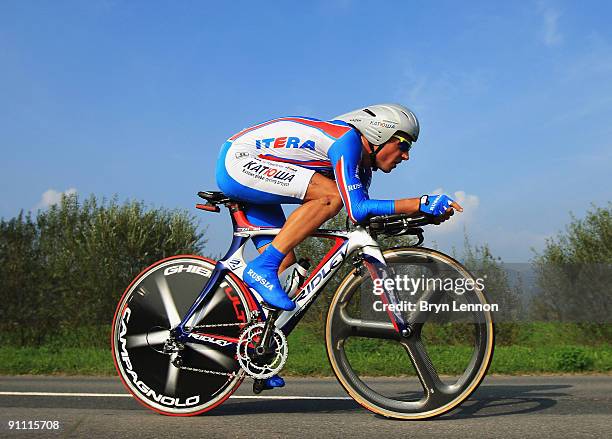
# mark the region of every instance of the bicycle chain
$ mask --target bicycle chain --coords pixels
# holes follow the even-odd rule
[[[227,373],[229,372],[222,372],[202,369],[186,366],[180,366],[179,369],[186,370],[194,372],[202,373],[206,373],[214,375],[228,376],[230,379],[235,377],[235,372]],[[217,327],[230,327],[248,325],[245,323],[221,323],[217,324],[199,325],[189,328],[189,330],[210,328]],[[253,317],[257,317],[256,313]]]
[[[188,328],[189,330],[196,329],[200,329],[216,327],[224,327],[248,325],[245,323],[230,323],[222,324],[224,323],[220,324],[199,325],[192,327]]]
[[[221,372],[215,371],[196,368],[191,367],[187,366],[180,366],[179,369],[184,370],[186,370],[201,373],[206,373],[215,375],[228,376],[230,379],[235,377],[236,374],[233,372],[229,373],[225,372]]]
[[[185,370],[202,373],[206,373],[216,375],[227,376],[232,379],[235,375],[235,373],[231,373],[214,371],[185,366],[180,366],[179,369]],[[226,324],[220,324],[200,325],[190,328],[190,330],[197,329],[202,329],[214,327],[222,327],[237,326],[244,325],[244,323],[230,323]]]
[[[187,328],[185,329],[191,330],[196,329],[200,329],[216,327],[223,327],[242,326],[246,326],[250,323],[246,322],[241,322],[243,323],[222,323],[218,324],[198,325],[193,327]],[[259,316],[259,311],[252,311],[251,314],[251,319],[257,319]]]

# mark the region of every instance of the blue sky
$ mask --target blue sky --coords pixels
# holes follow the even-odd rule
[[[612,198],[612,61],[611,3],[602,1],[444,2],[386,1],[239,2],[12,1],[0,2],[0,217],[9,218],[24,210],[43,208],[64,191],[143,200],[153,206],[190,209],[208,226],[210,253],[221,253],[231,240],[227,217],[192,210],[198,190],[215,188],[214,165],[222,141],[244,127],[272,117],[298,114],[326,119],[364,105],[398,101],[413,109],[421,121],[421,138],[412,151],[410,160],[388,175],[375,173],[371,197],[404,198],[442,190],[464,202],[466,212],[426,235],[445,251],[462,244],[464,226],[475,243],[489,243],[494,253],[509,262],[525,261],[570,220],[570,211],[580,218],[592,203],[603,205]]]

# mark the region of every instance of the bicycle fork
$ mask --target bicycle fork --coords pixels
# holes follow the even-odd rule
[[[367,255],[361,254],[355,260],[353,264],[357,268],[361,262],[366,267],[373,281],[377,279],[383,280],[389,277],[389,273],[393,273],[393,269],[373,257]],[[396,307],[391,307],[392,311],[387,308],[387,313],[390,320],[398,334],[402,337],[407,338],[412,335],[413,329],[410,323],[404,319],[400,312],[396,310]],[[380,297],[383,303],[393,305],[397,304],[397,299],[393,289],[386,288],[383,282],[383,291]]]

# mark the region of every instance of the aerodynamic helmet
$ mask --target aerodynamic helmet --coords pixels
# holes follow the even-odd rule
[[[338,116],[333,119],[337,120],[341,120],[352,125],[365,136],[368,141],[375,145],[380,145],[386,142],[398,131],[408,135],[411,141],[417,141],[419,133],[419,123],[413,112],[404,106],[397,104],[378,104],[349,112]]]
[[[370,143],[370,156],[373,169],[377,170],[376,161],[376,154],[382,149],[382,145],[397,134],[407,138],[411,142],[417,142],[419,133],[419,123],[414,113],[404,106],[397,104],[377,104],[349,112],[338,116],[333,119],[337,120],[341,120],[355,127]],[[374,148],[375,144],[378,148]]]

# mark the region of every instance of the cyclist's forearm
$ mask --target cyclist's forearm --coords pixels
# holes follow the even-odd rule
[[[419,212],[420,198],[409,198],[405,199],[395,200],[395,213],[399,213],[403,214],[412,215]]]

